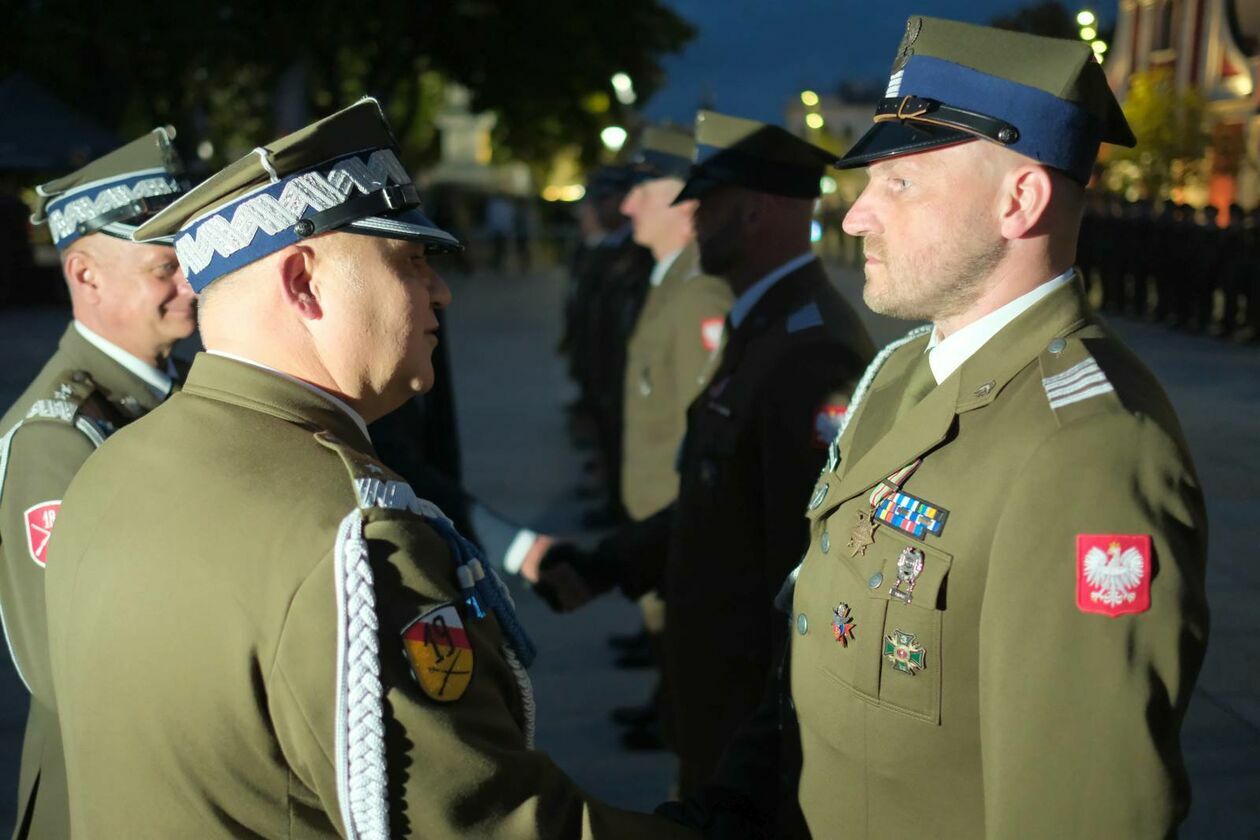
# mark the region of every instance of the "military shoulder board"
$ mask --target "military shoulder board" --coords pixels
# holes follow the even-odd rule
[[[1115,389],[1102,368],[1081,342],[1055,338],[1041,355],[1042,384],[1050,408],[1061,421],[1071,419],[1082,411],[1091,411],[1110,401],[1098,399],[1110,396],[1110,400],[1115,400]]]

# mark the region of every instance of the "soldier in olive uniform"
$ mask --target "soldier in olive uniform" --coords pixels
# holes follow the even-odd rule
[[[0,419],[0,614],[16,670],[31,695],[20,773],[16,836],[67,837],[69,828],[61,745],[49,668],[44,586],[47,544],[67,487],[86,459],[110,433],[157,406],[171,391],[179,377],[169,355],[174,344],[195,330],[193,294],[183,279],[172,247],[162,244],[138,245],[129,239],[137,225],[184,190],[182,168],[170,144],[174,130],[161,127],[69,175],[36,188],[41,206],[34,221],[46,224],[60,253],[75,320],[65,330],[58,348],[30,386]]]
[[[688,410],[686,436],[679,455],[679,493],[673,506],[608,538],[592,556],[560,545],[544,557],[540,591],[560,607],[573,607],[589,594],[618,586],[630,598],[661,587],[666,601],[665,667],[673,745],[681,758],[681,790],[694,792],[707,780],[734,732],[757,707],[774,652],[782,648],[785,626],[771,604],[780,583],[807,543],[800,510],[859,375],[874,351],[860,320],[829,281],[810,244],[812,209],[828,154],[776,126],[704,111],[696,119],[697,160],[677,201],[699,198],[695,219],[701,271],[726,279],[735,296],[720,349],[705,374],[705,386]]]
[[[75,478],[52,544],[48,586],[52,664],[63,728],[75,838],[250,836],[285,837],[668,837],[681,827],[603,805],[584,796],[546,756],[530,749],[534,710],[526,670],[534,652],[500,583],[445,517],[376,459],[365,425],[431,385],[437,309],[449,303],[450,291],[427,263],[426,249],[451,250],[459,243],[426,220],[378,104],[369,99],[252,153],[216,174],[139,229],[138,238],[172,235],[190,284],[201,294],[201,330],[208,351],[195,359],[184,388],[165,405],[109,440]]]
[[[687,408],[701,389],[703,371],[717,348],[732,299],[730,287],[720,279],[701,272],[694,230],[695,200],[673,203],[685,182],[696,147],[693,135],[677,129],[652,126],[645,129],[635,167],[640,180],[623,201],[622,210],[632,221],[634,241],[650,249],[655,259],[648,295],[628,343],[625,379],[621,498],[631,520],[642,521],[673,503],[679,489],[675,461],[685,430]],[[645,709],[619,709],[621,722],[647,724],[646,730],[627,732],[622,741],[631,746],[660,746],[650,726],[656,722],[656,703]],[[650,593],[639,600],[654,656],[660,660],[665,607],[656,593]]]
[[[1101,141],[1132,145],[1135,140],[1088,45],[919,17],[911,20],[875,125],[837,165],[869,167],[869,184],[846,218],[846,230],[867,240],[865,301],[878,313],[933,321],[882,351],[863,378],[850,415],[808,504],[811,541],[786,600],[792,612],[789,684],[804,759],[795,794],[814,837],[931,838],[1171,837],[1190,804],[1178,733],[1204,653],[1207,629],[1204,577],[1206,525],[1203,497],[1176,416],[1154,377],[1089,309],[1072,266],[1085,183]],[[683,813],[699,824],[751,818],[753,801],[769,820],[778,792],[763,789],[778,732],[770,713],[737,742],[718,778],[727,791]]]

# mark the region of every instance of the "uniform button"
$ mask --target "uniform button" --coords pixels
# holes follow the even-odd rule
[[[797,630],[800,635],[805,635],[808,630],[808,620],[805,613],[799,613],[797,619]]]
[[[74,382],[81,383],[87,380],[87,376],[85,372],[79,371],[75,371],[72,375],[72,379]]]
[[[1066,341],[1061,338],[1055,338],[1049,343],[1047,348],[1049,352],[1056,355],[1060,354],[1066,347]]]
[[[876,572],[868,579],[868,587],[873,590],[878,588],[882,585],[884,578],[882,572]]]
[[[829,553],[830,547],[830,538],[828,533],[824,532],[820,539],[820,547],[823,554]]]

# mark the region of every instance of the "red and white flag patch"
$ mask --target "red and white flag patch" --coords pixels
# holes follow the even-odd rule
[[[24,515],[29,552],[32,560],[42,568],[46,566],[46,554],[53,527],[61,505],[61,500],[50,500],[35,505],[26,510]]]
[[[821,407],[815,412],[813,427],[815,446],[824,449],[830,445],[839,432],[841,424],[848,411],[848,403],[843,404],[828,404]]]
[[[721,317],[713,317],[702,320],[700,325],[701,341],[705,349],[712,353],[719,347],[724,330],[725,319]]]
[[[1151,550],[1150,535],[1077,534],[1076,591],[1077,606],[1082,612],[1103,614],[1111,617],[1147,611],[1150,606]]]

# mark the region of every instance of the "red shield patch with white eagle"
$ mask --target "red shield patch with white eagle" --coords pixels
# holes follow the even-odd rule
[[[711,353],[719,347],[725,326],[724,317],[712,317],[701,320],[700,329],[702,346]]]
[[[1129,613],[1142,613],[1150,608],[1151,547],[1149,535],[1078,534],[1076,566],[1077,576],[1077,606],[1082,612],[1097,613],[1113,617]]]
[[[51,536],[53,527],[61,505],[61,500],[50,500],[35,505],[26,510],[24,516],[29,552],[32,560],[42,568],[46,566],[46,557],[48,542]]]

